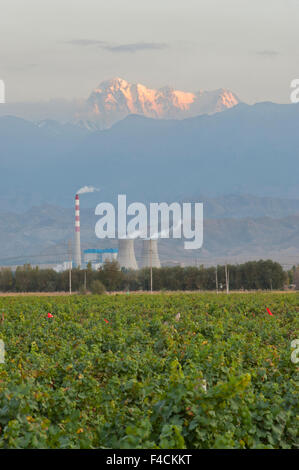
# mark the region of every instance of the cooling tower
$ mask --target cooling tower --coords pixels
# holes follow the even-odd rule
[[[121,268],[138,270],[138,268],[135,256],[134,247],[134,239],[119,239],[118,257],[117,260]]]
[[[74,260],[75,264],[77,267],[81,266],[81,254],[80,233],[80,208],[79,195],[77,194],[75,198],[75,247]]]
[[[161,266],[158,253],[158,248],[157,241],[156,239],[154,240],[143,240],[142,258],[141,263],[142,268],[151,267],[160,268]]]

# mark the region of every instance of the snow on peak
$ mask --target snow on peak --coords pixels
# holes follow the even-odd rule
[[[225,89],[221,89],[213,91],[208,91],[200,90],[196,93],[177,90],[168,86],[158,89],[151,89],[140,83],[131,83],[119,77],[101,82],[98,87],[93,90],[86,103],[86,112],[79,117],[82,121],[87,120],[95,123],[98,128],[107,128],[119,120],[124,118],[130,114],[137,114],[152,118],[161,119],[182,119],[195,116],[202,114],[211,114],[219,112],[237,105],[239,101],[236,95],[229,90]]]

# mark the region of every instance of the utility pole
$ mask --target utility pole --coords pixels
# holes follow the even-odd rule
[[[216,264],[216,280],[215,278],[216,282],[216,292],[218,295],[218,267]]]
[[[226,286],[226,291],[228,295],[229,292],[229,273],[228,268],[226,263],[225,266],[225,270]]]
[[[153,291],[153,283],[152,266],[152,241],[150,238],[150,288],[152,294]]]
[[[69,294],[73,293],[72,292],[72,252],[71,241],[70,239],[68,243],[69,259]]]

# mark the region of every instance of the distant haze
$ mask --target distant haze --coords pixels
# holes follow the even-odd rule
[[[158,89],[166,85],[176,89],[188,91],[230,89],[244,102],[270,101],[282,103],[289,103],[290,81],[298,76],[299,12],[299,0],[186,0],[152,0],[148,2],[137,0],[126,2],[122,0],[55,0],[40,2],[33,0],[2,0],[0,19],[0,78],[6,83],[6,99],[8,103],[25,102],[45,102],[55,99],[73,100],[79,98],[86,100],[93,88],[101,81],[120,76],[131,82],[144,83],[147,87]]]
[[[107,130],[93,132],[80,125],[46,121],[37,124],[13,117],[0,117],[0,140],[2,148],[0,166],[1,181],[0,194],[2,211],[7,207],[20,207],[20,203],[28,207],[45,202],[68,206],[73,204],[73,197],[79,187],[92,186],[102,189],[100,193],[89,194],[82,198],[82,203],[90,207],[100,200],[108,202],[118,194],[127,194],[129,201],[177,201],[201,193],[211,196],[226,194],[250,194],[274,197],[299,198],[298,175],[299,171],[298,146],[299,104],[278,104],[264,103],[252,105],[242,103],[222,112],[179,120],[152,119],[142,116],[131,115],[120,121]]]
[[[211,91],[199,90],[195,93],[174,89],[168,86],[157,89],[151,89],[140,83],[131,83],[121,78],[117,77],[110,80],[102,82],[92,90],[87,100],[53,100],[46,103],[6,103],[0,107],[0,116],[11,115],[35,121],[56,120],[62,123],[68,122],[75,123],[92,130],[109,128],[116,122],[131,114],[137,114],[156,119],[182,119],[203,114],[213,114],[236,106],[239,102],[238,97],[231,91],[227,89],[220,89]]]

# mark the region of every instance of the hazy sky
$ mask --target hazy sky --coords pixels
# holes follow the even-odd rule
[[[85,98],[101,81],[117,76],[152,87],[170,85],[182,90],[195,91],[201,89],[231,88],[245,102],[269,100],[277,102],[289,102],[291,80],[299,77],[299,0],[71,0],[0,0],[0,78],[6,82],[6,100],[10,102],[47,100],[53,98]]]

